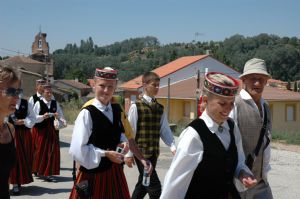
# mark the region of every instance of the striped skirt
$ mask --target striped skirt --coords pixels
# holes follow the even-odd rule
[[[121,165],[113,163],[111,168],[107,170],[102,172],[92,173],[87,173],[80,171],[79,172],[76,179],[76,183],[80,182],[84,180],[88,180],[89,181],[89,185],[92,185],[92,192],[91,190],[92,196],[88,198],[91,199],[130,199],[130,195],[126,179]],[[71,193],[69,199],[79,199],[75,188],[74,185]]]
[[[60,155],[59,136],[58,131],[55,130],[53,125],[49,122],[47,126],[44,128],[39,128],[33,127],[32,132],[34,136],[35,137],[33,141],[35,144],[35,148],[33,160],[33,171],[37,172],[38,175],[44,176],[59,175],[60,173]]]
[[[16,157],[16,163],[15,167],[11,170],[10,175],[10,183],[13,184],[27,184],[33,182],[32,174],[31,174],[33,154],[32,151],[32,138],[31,134],[30,129],[26,128],[16,128],[15,135]]]

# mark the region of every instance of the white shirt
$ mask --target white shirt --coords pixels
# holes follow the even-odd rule
[[[162,115],[160,123],[161,128],[160,129],[160,136],[161,138],[167,146],[169,146],[171,151],[175,151],[176,149],[175,141],[173,135],[173,134],[169,126],[169,125],[165,112]],[[130,107],[128,113],[128,120],[132,128],[134,136],[136,135],[137,130],[137,126],[138,116],[137,107],[135,103],[133,103]],[[143,97],[146,101],[150,103],[152,100],[152,98],[144,94]],[[132,152],[128,152],[127,157],[132,156]]]
[[[41,123],[44,119],[43,115],[39,115],[39,113],[41,109],[39,101],[37,101],[34,106],[33,109],[34,114],[35,112],[36,122],[37,123]],[[64,116],[62,110],[57,101],[56,102],[57,111],[56,111],[58,114],[58,118],[64,118]],[[46,101],[45,97],[44,99],[43,97],[42,100],[47,106],[49,110],[50,109],[51,103],[51,101]]]
[[[34,101],[33,96],[31,96],[28,101],[29,105],[30,103],[33,108],[35,104]],[[37,92],[38,93],[36,93],[38,98],[41,100],[43,98],[42,95]]]
[[[87,144],[90,136],[92,132],[93,125],[91,116],[89,111],[83,108],[80,112],[75,121],[69,153],[72,155],[73,159],[77,161],[81,165],[88,169],[98,168],[102,157],[105,157],[105,153],[106,149],[103,149],[96,147],[92,144]],[[109,104],[106,106],[102,104],[99,100],[95,99],[92,104],[94,106],[99,110],[113,123],[113,116],[111,104]],[[123,132],[121,135],[121,141],[125,139]]]
[[[271,169],[270,163],[271,151],[271,145],[269,144],[264,150],[263,156],[263,160],[262,179],[264,179],[267,183],[267,175],[268,173]],[[251,105],[254,110],[260,115],[259,109],[254,101],[250,95],[246,90],[242,89],[240,92],[240,96],[243,100],[247,100]],[[235,121],[238,126],[237,115],[237,108],[235,105],[229,116]],[[271,141],[271,126],[270,124],[270,129],[268,129],[267,135]],[[263,104],[266,103],[264,99],[262,98],[260,99],[261,107],[264,107]],[[261,118],[263,123],[264,117],[264,111],[262,111],[263,117]],[[265,136],[264,138],[264,143],[268,142],[267,141],[267,139]]]
[[[200,162],[202,161],[204,151],[203,150],[203,143],[199,135],[195,129],[189,126],[180,135],[176,153],[174,158],[168,171],[165,177],[164,182],[162,193],[160,198],[165,199],[180,199],[185,197],[187,190],[189,186],[195,170]],[[214,122],[208,115],[206,111],[204,111],[200,118],[204,121],[211,133],[216,134],[224,146],[226,150],[229,148],[230,142],[230,138],[229,127],[227,121],[222,124],[223,128],[223,132],[221,134],[218,130],[219,125]],[[237,148],[238,158],[238,162],[237,167],[235,173],[236,178],[241,170],[244,170],[250,174],[252,174],[250,170],[246,166],[244,163],[245,159],[239,130],[235,124],[234,131],[235,141]]]
[[[34,114],[32,105],[29,102],[28,104],[26,118],[24,120],[24,125],[28,128],[32,128],[36,121],[36,119],[35,114]],[[21,99],[18,99],[16,106],[17,111],[20,107],[21,103]]]

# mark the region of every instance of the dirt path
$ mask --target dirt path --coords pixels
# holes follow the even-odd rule
[[[284,150],[293,152],[300,153],[300,145],[295,145],[287,144],[281,141],[272,141],[271,143],[271,147],[275,149]]]

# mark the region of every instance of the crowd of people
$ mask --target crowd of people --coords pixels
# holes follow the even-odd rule
[[[141,199],[147,195],[152,199],[210,198],[215,199],[273,199],[272,192],[267,179],[267,174],[270,169],[270,155],[271,121],[270,111],[267,102],[261,97],[269,76],[264,60],[253,58],[245,63],[244,70],[240,78],[242,85],[242,90],[238,80],[226,74],[219,72],[209,72],[205,74],[199,117],[192,121],[181,133],[177,147],[162,105],[155,99],[159,90],[160,78],[155,72],[146,72],[142,77],[143,92],[136,101],[131,104],[127,116],[121,104],[114,95],[118,82],[117,71],[109,67],[95,70],[94,85],[95,98],[84,104],[75,121],[69,152],[77,165],[76,179],[72,188],[69,198],[74,199],[86,198],[93,199]],[[1,93],[0,126],[0,199],[9,197],[9,183],[12,184],[12,190],[14,194],[19,194],[21,185],[31,183],[33,179],[32,174],[50,182],[55,181],[54,175],[59,175],[60,169],[59,131],[55,124],[55,119],[65,122],[60,105],[53,97],[51,86],[44,80],[36,81],[36,93],[28,101],[22,98],[21,83],[15,71],[7,67],[0,66],[0,89]],[[164,141],[170,148],[173,159],[162,185],[156,171],[156,167],[160,151],[159,139]],[[139,174],[134,191],[130,194],[124,171],[124,165],[131,167],[136,164]]]
[[[34,181],[33,175],[50,182],[55,180],[52,175],[59,175],[60,167],[59,128],[66,125],[63,113],[58,102],[53,98],[51,85],[45,79],[40,79],[36,81],[36,89],[37,93],[32,96],[27,100],[23,97],[22,82],[17,72],[12,68],[0,65],[0,80],[1,100],[0,119],[1,123],[0,138],[0,173],[0,198],[5,199],[10,198],[9,193],[9,184],[12,184],[12,194],[17,195],[21,195],[21,186],[30,183]]]

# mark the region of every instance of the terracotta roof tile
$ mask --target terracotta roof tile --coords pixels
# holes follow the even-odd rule
[[[156,73],[161,77],[161,78],[168,75],[173,73],[195,62],[205,58],[209,56],[210,55],[199,55],[197,56],[187,56],[179,58],[162,66],[157,68],[152,71]],[[142,75],[122,84],[119,88],[128,89],[137,89],[141,87],[142,85]]]
[[[181,99],[189,99],[196,98],[196,88],[197,82],[195,77],[194,77],[175,83],[170,86],[170,98]],[[265,99],[269,101],[300,101],[300,93],[282,89],[274,87],[266,86],[264,90],[263,97]],[[167,98],[168,91],[168,87],[164,87],[159,90],[157,97],[160,98]]]
[[[73,80],[62,79],[60,80],[55,80],[54,84],[56,85],[57,82],[61,82],[65,84],[69,85],[76,88],[82,89],[86,89],[91,88],[91,87],[87,85],[77,81]]]

